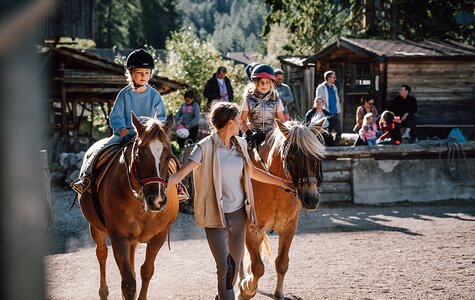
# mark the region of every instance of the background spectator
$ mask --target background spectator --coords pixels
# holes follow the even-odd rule
[[[415,97],[409,95],[411,91],[411,87],[407,85],[401,85],[399,92],[399,96],[395,97],[389,107],[389,110],[393,111],[396,116],[400,117],[401,123],[401,127],[405,128],[404,134],[402,136],[403,139],[408,139],[412,144],[416,138],[417,106],[417,102]]]
[[[330,113],[327,111],[323,109],[323,102],[324,102],[322,98],[317,96],[314,101],[314,107],[307,112],[305,116],[305,123],[307,124],[315,122],[321,119],[326,117],[330,118]],[[325,143],[326,146],[334,146],[334,141],[332,135],[328,131],[324,133],[322,133]],[[322,126],[326,131],[329,125],[329,122],[327,119]]]
[[[217,69],[217,71],[207,82],[203,92],[204,97],[207,98],[207,107],[209,108],[211,104],[214,100],[232,102],[234,98],[232,86],[229,79],[226,75],[227,71],[225,67],[222,66]]]
[[[402,139],[400,129],[400,125],[401,121],[400,121],[399,117],[395,117],[393,112],[389,111],[384,111],[381,116],[379,124],[380,128],[383,133],[376,142],[378,144],[392,144],[399,145]]]
[[[372,113],[368,113],[364,115],[362,127],[359,131],[359,136],[366,144],[371,146],[375,145],[377,138],[377,133],[378,131],[377,126],[375,122],[373,122],[373,117]]]
[[[199,104],[195,100],[195,96],[193,91],[190,90],[184,93],[184,103],[180,107],[176,113],[175,118],[177,129],[183,126],[188,129],[189,135],[185,137],[177,136],[177,141],[181,149],[183,149],[185,141],[189,139],[194,143],[197,139],[199,128],[200,112],[200,108]]]
[[[318,86],[316,90],[316,96],[320,97],[324,100],[324,104],[323,109],[327,110],[332,116],[329,120],[329,124],[328,131],[335,130],[336,134],[334,143],[337,147],[340,142],[342,131],[340,120],[341,107],[340,106],[340,99],[338,94],[338,90],[335,84],[336,80],[336,75],[334,71],[328,71],[324,73],[324,77],[325,81]]]
[[[284,108],[283,112],[285,121],[289,121],[289,114],[287,105],[293,102],[294,101],[294,97],[292,92],[290,88],[287,84],[283,83],[284,77],[284,72],[280,69],[275,69],[275,86],[281,100]]]
[[[353,129],[353,131],[357,134],[362,127],[364,116],[368,113],[372,113],[373,121],[377,124],[379,121],[379,115],[377,109],[374,104],[374,100],[373,96],[369,95],[365,95],[362,99],[362,105],[357,108],[356,113],[356,123]]]

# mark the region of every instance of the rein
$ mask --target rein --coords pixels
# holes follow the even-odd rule
[[[156,184],[162,184],[167,187],[168,181],[160,177],[149,177],[143,178],[141,177],[139,169],[135,160],[132,163],[132,174],[129,170],[129,163],[127,159],[126,151],[127,145],[122,148],[122,153],[125,163],[125,164],[129,186],[133,193],[136,199],[142,199],[144,194],[144,188],[146,185],[158,183]],[[131,178],[135,180],[139,183],[140,187],[140,192],[137,192],[132,185]],[[136,143],[137,143],[135,140],[132,147],[132,155],[134,155]]]

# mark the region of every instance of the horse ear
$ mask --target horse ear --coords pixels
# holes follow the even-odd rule
[[[145,131],[145,127],[140,121],[137,117],[134,112],[131,112],[132,122],[137,132],[138,136],[139,136]]]
[[[289,134],[289,130],[279,119],[275,119],[274,121],[277,126],[283,135],[287,138],[288,134]]]
[[[165,128],[164,128],[167,135],[170,135],[172,129],[174,125],[174,121],[173,114],[169,114],[171,115],[168,115],[166,120],[165,123]]]
[[[324,117],[324,118],[318,120],[318,121],[310,123],[308,126],[315,134],[321,133],[322,131],[323,124],[327,121],[328,117]]]

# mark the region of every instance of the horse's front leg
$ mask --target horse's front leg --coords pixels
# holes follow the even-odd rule
[[[100,231],[96,228],[89,224],[91,235],[96,244],[96,255],[99,263],[100,269],[100,284],[99,295],[101,300],[107,300],[109,293],[108,287],[106,281],[106,262],[108,254],[108,250],[106,242],[106,233]]]
[[[262,243],[265,233],[259,234],[255,232],[251,232],[247,229],[246,236],[246,246],[248,250],[250,257],[250,273],[247,274],[245,278],[242,278],[239,284],[239,290],[238,299],[243,300],[250,299],[254,297],[257,291],[258,283],[259,279],[263,276],[265,268],[261,257],[259,251],[259,245]]]
[[[279,233],[279,244],[278,255],[275,261],[275,267],[277,275],[277,283],[273,298],[277,300],[284,300],[284,291],[283,293],[284,278],[289,266],[289,252],[292,241],[296,230],[298,219],[297,217],[297,222],[288,226],[285,231]]]
[[[114,257],[118,266],[122,279],[121,284],[123,299],[128,300],[134,300],[136,292],[136,282],[133,271],[131,266],[130,257],[131,259],[130,253],[131,245],[129,241],[125,238],[117,234],[112,234],[112,232],[109,236],[111,241]]]
[[[147,293],[150,281],[154,273],[154,263],[158,252],[166,239],[168,231],[168,228],[165,228],[164,230],[153,237],[147,245],[146,250],[146,255],[145,260],[141,268],[141,274],[142,284],[138,300],[147,300]]]
[[[130,256],[131,270],[134,278],[136,278],[135,269],[135,258],[137,243],[132,243],[130,246]]]

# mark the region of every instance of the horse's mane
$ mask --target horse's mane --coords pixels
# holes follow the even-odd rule
[[[157,139],[157,138],[164,143],[169,144],[171,143],[169,135],[167,134],[163,128],[164,125],[157,118],[153,117],[154,118],[141,118],[141,123],[145,125],[145,129],[144,133],[140,135],[141,143],[147,144],[151,142],[153,139]]]
[[[294,184],[297,184],[299,180],[311,176],[310,174],[315,174],[319,183],[322,181],[322,166],[321,162],[324,157],[325,152],[321,137],[319,133],[315,134],[309,127],[296,121],[290,121],[285,124],[289,131],[286,139],[283,133],[276,127],[268,138],[267,144],[271,146],[268,158],[269,158],[269,164],[275,155],[280,155],[284,165],[284,171],[291,177]]]

